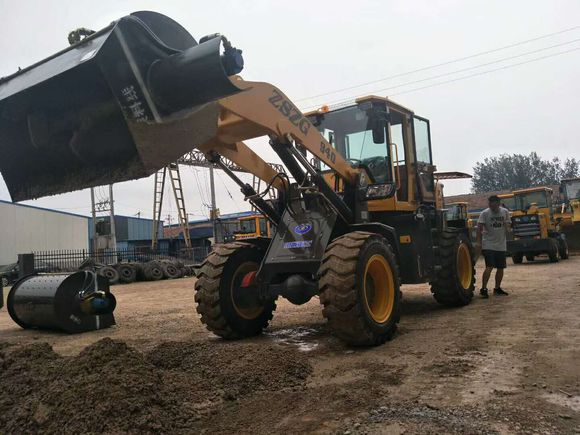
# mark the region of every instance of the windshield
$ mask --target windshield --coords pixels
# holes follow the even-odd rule
[[[515,195],[516,209],[521,210],[525,210],[529,209],[533,202],[539,207],[542,208],[548,207],[546,191],[537,191],[535,192],[531,192]]]
[[[446,214],[447,220],[461,220],[463,217],[462,205],[460,204],[451,204],[447,206],[447,210]]]
[[[580,198],[580,180],[575,180],[571,181],[565,181],[566,196],[568,200],[576,199]]]
[[[256,231],[256,223],[255,218],[251,218],[253,219],[241,220],[240,223],[240,232],[243,233],[255,233]]]
[[[388,149],[386,143],[386,135],[382,143],[374,143],[371,121],[366,111],[361,110],[358,106],[352,106],[316,116],[312,121],[318,130],[341,155],[352,163],[361,163],[367,166],[374,178],[376,183],[384,183],[390,181],[388,158]],[[322,170],[329,169],[323,165]]]
[[[509,210],[515,210],[516,208],[516,203],[514,195],[509,197],[500,197],[500,202],[501,206]]]

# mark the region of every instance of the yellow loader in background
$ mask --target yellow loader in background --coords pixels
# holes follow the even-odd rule
[[[560,259],[567,259],[569,255],[568,246],[565,237],[560,230],[559,224],[554,217],[552,202],[552,189],[545,187],[537,187],[513,191],[514,205],[511,216],[513,240],[509,240],[507,247],[515,264],[522,263],[524,256],[528,262],[534,261],[536,256],[544,254],[548,255],[550,262],[556,262]]]

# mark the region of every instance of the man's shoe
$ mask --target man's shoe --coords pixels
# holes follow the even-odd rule
[[[483,288],[480,290],[480,294],[482,298],[488,298],[489,296],[488,297],[488,292],[487,288]]]
[[[507,296],[509,293],[500,288],[495,288],[494,291],[494,295],[498,295]]]

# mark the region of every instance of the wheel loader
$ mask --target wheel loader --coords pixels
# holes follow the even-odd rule
[[[436,301],[452,307],[470,303],[474,288],[474,253],[465,228],[447,227],[444,212],[436,206],[433,157],[429,121],[386,97],[364,96],[346,107],[303,113],[281,90],[268,83],[246,81],[239,76],[244,64],[241,52],[219,33],[196,40],[182,27],[168,17],[152,12],[136,12],[119,20],[58,53],[0,80],[0,168],[13,199],[17,201],[147,176],[196,147],[238,184],[246,199],[276,227],[271,237],[258,237],[216,246],[201,266],[195,286],[196,308],[208,330],[229,340],[260,334],[271,319],[279,296],[301,305],[318,295],[324,316],[334,334],[352,345],[379,345],[393,336],[401,315],[401,285],[429,282]],[[243,141],[263,136],[291,174],[278,173]],[[221,158],[228,159],[268,183],[266,192],[257,192],[224,165]],[[264,198],[270,186],[279,191],[275,201]]]
[[[559,206],[555,208],[554,214],[554,218],[560,222],[562,233],[566,236],[566,240],[570,249],[574,251],[580,251],[580,178],[574,178],[572,179],[565,179],[561,181],[559,188],[563,201]]]
[[[517,264],[522,263],[524,256],[528,262],[534,261],[535,257],[542,254],[547,254],[551,262],[557,262],[561,259],[568,259],[569,253],[566,238],[560,230],[559,222],[555,220],[552,204],[552,189],[545,187],[537,187],[513,191],[514,207],[511,213],[512,232],[513,240],[508,240],[507,248],[512,257],[513,262]]]

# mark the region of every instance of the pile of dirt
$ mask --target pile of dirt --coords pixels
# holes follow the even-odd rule
[[[235,400],[239,397],[257,391],[274,391],[302,388],[311,369],[304,356],[290,348],[269,346],[265,348],[255,343],[190,343],[174,342],[162,344],[147,354],[141,353],[121,342],[106,338],[86,348],[76,357],[60,357],[45,342],[20,348],[0,350],[0,425],[4,433],[121,432],[143,433],[193,430],[201,418],[225,400]]]

